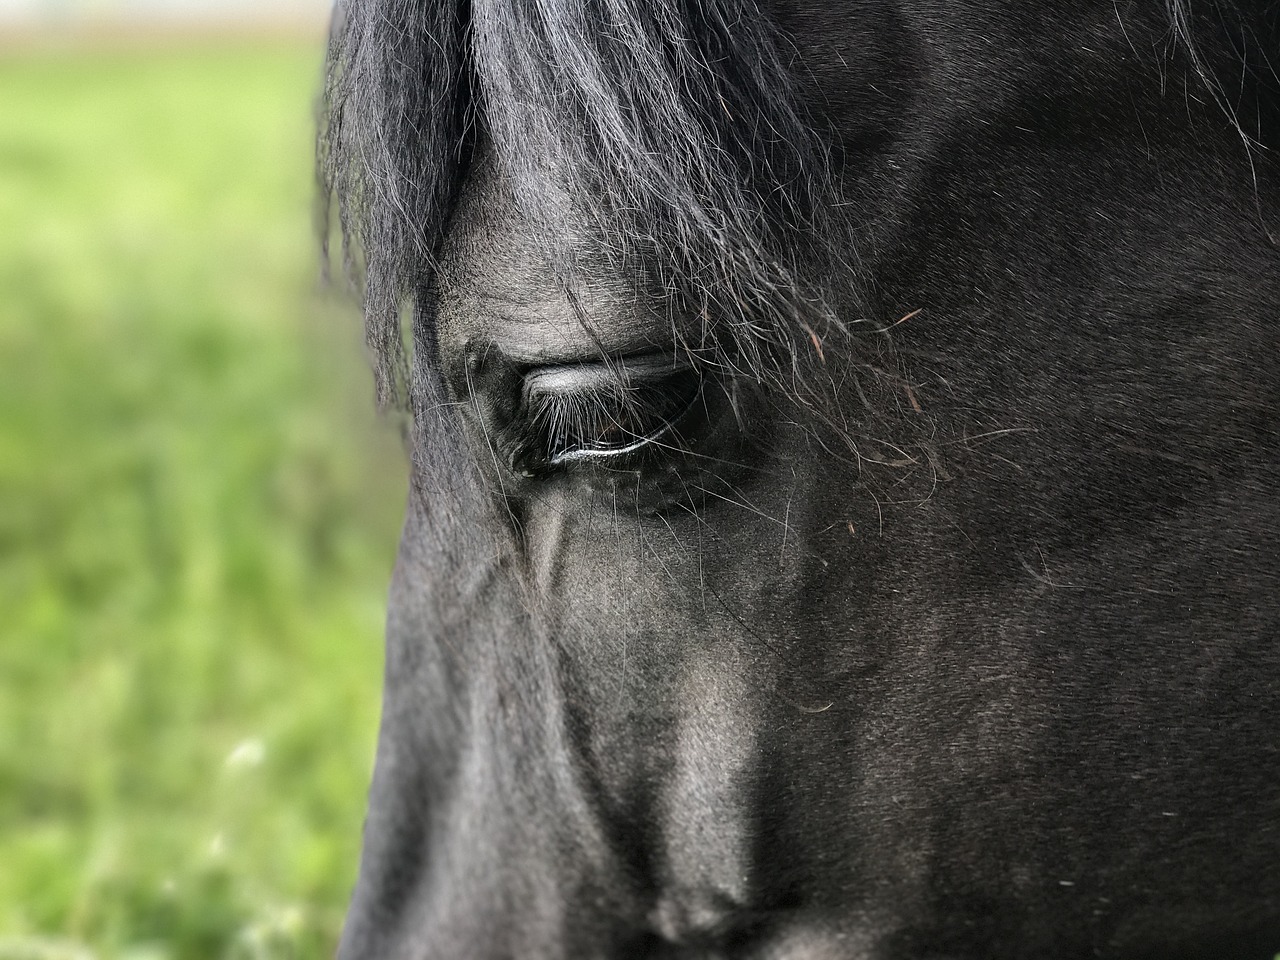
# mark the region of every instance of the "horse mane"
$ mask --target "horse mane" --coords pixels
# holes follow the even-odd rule
[[[568,203],[587,226],[606,259],[625,265],[666,298],[673,317],[700,318],[711,334],[692,335],[694,349],[713,348],[717,361],[796,390],[823,361],[823,343],[848,332],[847,321],[861,310],[852,233],[830,154],[803,104],[784,41],[755,0],[583,0],[573,3],[473,0],[339,0],[330,36],[318,147],[325,238],[335,198],[346,268],[359,278],[380,403],[404,401],[409,381],[400,320],[405,301],[421,301],[432,284],[438,249],[474,152],[482,144],[530,222],[539,223],[568,293],[576,267],[554,224]],[[1186,60],[1245,135],[1218,64],[1224,47],[1245,47],[1255,73],[1271,69],[1263,39],[1279,36],[1280,4],[1255,0],[1256,11],[1220,0],[1166,0],[1169,24]],[[1203,42],[1206,33],[1248,39]],[[821,387],[809,391],[819,407]]]
[[[362,262],[368,342],[374,355],[380,401],[402,398],[405,362],[400,331],[401,304],[428,288],[446,222],[476,145],[482,141],[523,213],[538,224],[569,289],[575,266],[556,224],[567,202],[593,235],[595,251],[642,277],[645,289],[662,291],[674,316],[701,319],[692,349],[714,348],[717,359],[794,385],[798,362],[838,326],[836,304],[850,292],[820,289],[823,278],[853,277],[832,165],[784,65],[784,45],[754,0],[599,0],[570,4],[491,0],[474,4],[433,0],[350,0],[338,7],[330,42],[319,151],[323,193],[335,196],[347,263]]]
[[[329,266],[332,206],[335,199],[345,271],[363,291],[367,342],[373,358],[379,405],[401,399],[406,370],[400,320],[403,301],[428,275],[466,165],[470,102],[465,59],[464,1],[453,3],[429,0],[341,0],[333,8],[317,145],[320,210],[319,222],[326,272]]]

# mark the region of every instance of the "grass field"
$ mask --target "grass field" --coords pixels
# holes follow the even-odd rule
[[[319,44],[260,41],[163,51],[0,54],[0,772],[0,960],[324,957],[331,952],[354,874],[377,716],[383,605],[403,496],[403,459],[392,427],[375,419],[353,310],[319,291],[310,230],[310,104],[318,73]]]

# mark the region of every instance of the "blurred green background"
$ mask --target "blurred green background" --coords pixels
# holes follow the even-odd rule
[[[378,711],[384,601],[402,509],[405,465],[395,425],[375,417],[354,306],[321,288],[311,224],[312,102],[320,74],[319,30],[290,37],[169,37],[164,42],[12,44],[0,49],[0,960],[321,957],[331,955],[354,877]]]

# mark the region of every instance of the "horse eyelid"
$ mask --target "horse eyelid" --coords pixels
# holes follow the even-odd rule
[[[663,418],[652,431],[638,437],[634,441],[619,446],[601,447],[580,447],[567,449],[550,457],[548,462],[552,467],[576,462],[606,461],[637,452],[644,447],[662,439],[673,431],[678,423],[697,401],[697,395],[689,398],[678,411]]]
[[[526,434],[524,455],[516,458],[546,469],[578,463],[606,463],[628,456],[671,433],[701,395],[701,380],[689,367],[646,365],[641,369],[596,365],[537,369],[526,375],[518,428]],[[537,472],[524,468],[526,475]]]

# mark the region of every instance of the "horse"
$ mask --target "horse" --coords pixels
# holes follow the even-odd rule
[[[1067,0],[1051,5],[964,0],[343,0],[332,27],[317,140],[324,223],[361,290],[379,401],[410,411],[411,489],[388,605],[384,702],[359,871],[338,952],[342,960],[637,958],[1271,958],[1280,948],[1280,176],[1279,7],[1263,0]]]

